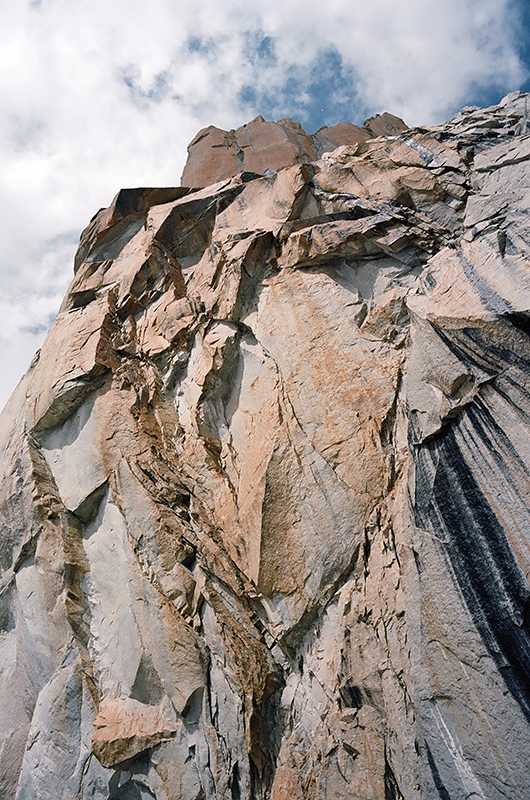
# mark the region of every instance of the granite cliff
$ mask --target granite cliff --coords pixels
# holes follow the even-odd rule
[[[529,262],[530,148],[525,95],[516,92],[488,110],[469,106],[444,125],[410,129],[390,114],[374,118],[360,128],[346,123],[310,136],[289,119],[270,124],[259,118],[234,132],[205,128],[191,144],[182,188],[121,190],[109,207],[97,213],[81,236],[74,278],[49,336],[0,417],[0,797],[5,800],[522,800],[530,798],[530,481],[530,271]]]

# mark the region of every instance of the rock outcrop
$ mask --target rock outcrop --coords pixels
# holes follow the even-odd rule
[[[277,122],[266,121],[260,116],[236,130],[226,131],[210,126],[198,132],[188,147],[188,158],[182,176],[182,184],[188,187],[201,188],[237,175],[247,173],[263,174],[299,164],[313,162],[325,152],[336,149],[339,145],[354,145],[382,135],[394,135],[408,129],[403,120],[388,113],[369,118],[362,127],[346,122],[330,127],[325,126],[312,135],[307,135],[299,124],[289,119],[284,119]]]
[[[191,188],[123,190],[83,231],[73,281],[49,336],[0,418],[1,478],[0,689],[0,796],[5,800],[355,800],[526,800],[530,796],[529,429],[530,412],[529,261],[530,146],[523,94],[514,93],[490,109],[466,108],[447,124],[406,130],[384,115],[361,129],[339,126],[308,137],[296,123],[255,121],[232,133],[207,128],[193,141],[183,181]]]

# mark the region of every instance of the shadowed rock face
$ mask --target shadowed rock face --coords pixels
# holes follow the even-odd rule
[[[207,128],[192,143],[186,173],[216,182],[203,188],[123,190],[82,232],[74,279],[49,336],[0,418],[1,477],[0,492],[0,797],[6,800],[434,800],[528,800],[530,789],[529,445],[530,387],[528,232],[530,153],[524,95],[515,93],[490,109],[467,108],[443,126],[400,130],[388,114],[368,121],[361,134],[341,125],[308,136],[294,123],[257,120],[232,133]]]

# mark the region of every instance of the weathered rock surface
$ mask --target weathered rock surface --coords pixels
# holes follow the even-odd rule
[[[203,131],[192,145],[186,174],[195,188],[123,190],[82,234],[74,279],[49,336],[0,418],[1,479],[0,688],[0,797],[4,800],[445,800],[527,800],[530,795],[530,515],[530,415],[529,266],[530,146],[523,94],[515,93],[490,109],[468,108],[444,125],[402,130],[383,114],[353,142],[340,125],[309,138],[295,123],[255,121],[237,132]]]
[[[182,186],[201,188],[237,175],[247,173],[263,174],[297,164],[312,162],[326,151],[334,150],[341,145],[354,145],[382,135],[395,135],[408,129],[403,120],[388,113],[369,118],[362,127],[346,122],[330,127],[325,126],[312,135],[307,135],[298,123],[286,118],[277,122],[266,121],[260,116],[236,130],[226,131],[210,126],[198,132],[188,147],[188,157],[182,176]]]

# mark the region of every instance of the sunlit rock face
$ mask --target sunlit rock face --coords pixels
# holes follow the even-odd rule
[[[182,177],[182,185],[189,187],[202,188],[219,181],[245,173],[265,174],[297,164],[313,162],[325,152],[334,150],[341,145],[356,145],[377,136],[399,134],[408,128],[402,120],[387,112],[366,120],[363,128],[347,122],[330,127],[325,126],[312,135],[307,135],[298,123],[286,118],[277,122],[266,121],[260,116],[236,130],[227,131],[211,126],[198,132],[188,147],[188,157]]]
[[[320,131],[320,144],[296,128],[312,154],[289,160],[267,144],[252,168],[233,161],[227,146],[220,176],[218,148],[191,155],[184,175],[209,175],[216,184],[194,188],[124,190],[82,233],[74,279],[48,338],[0,419],[2,477],[0,492],[0,798],[8,800],[525,800],[530,796],[529,414],[530,410],[529,269],[530,146],[523,94],[515,93],[491,109],[466,108],[446,125],[405,130],[384,115],[368,122],[358,141],[332,140],[338,130]]]

